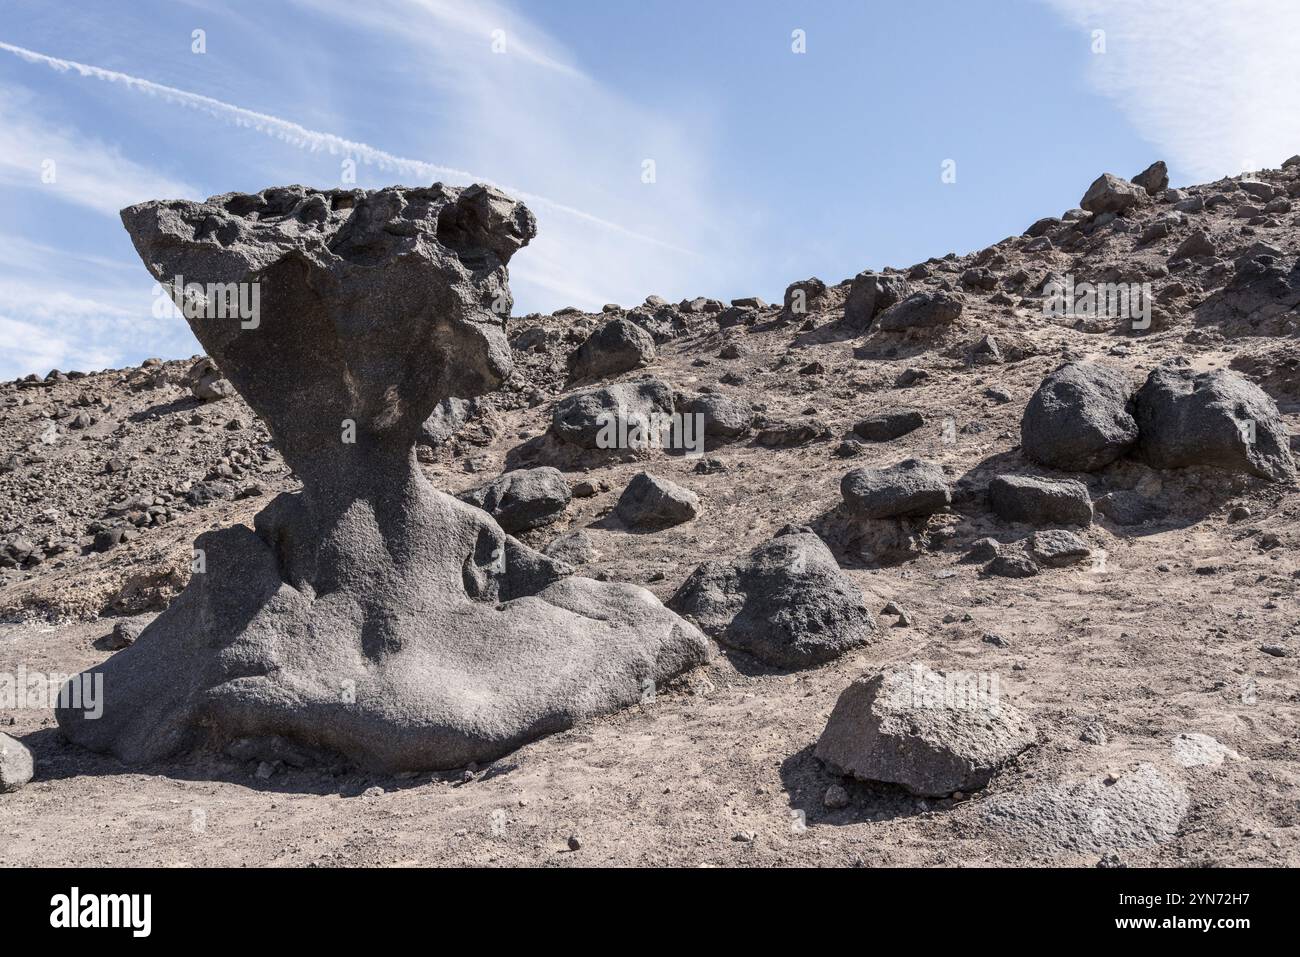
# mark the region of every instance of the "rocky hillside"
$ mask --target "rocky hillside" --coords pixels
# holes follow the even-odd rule
[[[646,810],[618,809],[627,776],[565,784],[597,790],[595,821],[674,815],[683,830],[620,844],[615,825],[589,824],[582,840],[612,862],[683,861],[951,863],[950,846],[971,862],[1296,863],[1300,858],[1296,589],[1300,584],[1293,435],[1300,432],[1300,156],[1274,170],[1176,190],[1158,163],[1129,180],[1102,175],[1073,208],[984,249],[843,279],[793,281],[780,304],[703,298],[520,317],[508,324],[516,370],[501,391],[467,402],[446,402],[427,423],[419,457],[432,483],[493,513],[506,531],[588,576],[639,583],[700,625],[724,650],[717,662],[655,705],[681,734],[665,753],[708,782],[656,793]],[[47,623],[64,629],[36,644],[48,668],[74,671],[123,643],[184,587],[196,534],[252,518],[276,493],[297,488],[264,427],[205,358],[99,372],[54,372],[0,385],[0,612],[15,636]],[[949,671],[997,677],[1006,708],[962,774],[917,760],[902,769],[876,767],[834,728],[841,708],[871,713],[882,734],[947,742],[947,727],[899,730],[880,678],[852,680],[916,660]],[[616,410],[673,422],[664,443],[601,448],[599,414]],[[524,767],[574,752],[565,734],[522,751]],[[820,850],[790,831],[789,808],[827,829]],[[610,762],[623,746],[607,724],[632,734],[623,715],[591,730]],[[504,861],[545,857],[535,835],[505,849]],[[67,765],[83,760],[49,738],[37,758]],[[480,850],[447,849],[445,860],[482,861]],[[703,425],[703,454],[690,447],[689,421]],[[264,778],[315,774],[272,763]],[[637,757],[634,777],[662,765]],[[119,625],[112,643],[88,642]]]

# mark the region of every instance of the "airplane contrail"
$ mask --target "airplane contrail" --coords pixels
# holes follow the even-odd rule
[[[446,178],[493,185],[534,205],[543,206],[637,240],[687,255],[696,255],[692,251],[634,231],[615,223],[545,197],[504,185],[466,171],[399,156],[380,149],[326,132],[309,129],[297,123],[268,114],[246,109],[208,96],[190,92],[119,72],[51,56],[1,41],[0,49],[31,63],[46,65],[61,73],[76,71],[79,75],[115,84],[202,112],[281,140],[300,149],[355,157],[382,170],[411,175],[430,181]]]

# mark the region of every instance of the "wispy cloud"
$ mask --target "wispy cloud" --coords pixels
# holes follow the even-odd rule
[[[29,96],[16,89],[0,90],[0,130],[4,131],[6,143],[0,154],[0,184],[42,191],[53,198],[85,207],[115,218],[121,208],[157,196],[193,197],[197,193],[192,186],[161,174],[124,156],[118,147],[84,135],[73,129],[52,125],[38,114]]]
[[[1049,4],[1081,30],[1105,30],[1105,52],[1091,56],[1090,78],[1098,90],[1115,100],[1142,135],[1165,151],[1168,159],[1192,180],[1204,180],[1272,166],[1300,151],[1300,82],[1297,78],[1297,39],[1300,35],[1300,5],[1293,0],[1145,0],[1141,4],[1121,0],[1048,0]]]
[[[467,171],[401,156],[327,132],[310,129],[287,119],[247,109],[207,96],[156,83],[139,77],[41,53],[0,41],[0,49],[31,63],[45,65],[59,72],[75,72],[81,76],[124,86],[130,90],[159,98],[168,103],[202,111],[224,121],[271,136],[297,148],[353,158],[399,176],[412,176],[421,181],[440,180],[465,183],[476,182],[496,185],[526,202],[551,209],[636,240],[685,253],[689,251],[566,204]],[[134,200],[181,193],[154,193]],[[21,158],[26,160],[34,150],[28,149]]]

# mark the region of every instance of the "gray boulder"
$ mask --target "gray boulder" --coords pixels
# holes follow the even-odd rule
[[[805,315],[820,308],[828,293],[827,285],[820,278],[812,277],[811,278],[795,282],[788,286],[784,294],[782,315],[787,318]]]
[[[1112,463],[1126,453],[1138,440],[1138,427],[1132,415],[1131,389],[1125,375],[1108,367],[1084,361],[1066,363],[1045,378],[1027,404],[1021,423],[1021,443],[1025,456],[1042,465],[1066,471],[1094,471]]]
[[[689,401],[686,410],[687,414],[702,416],[703,428],[705,437],[728,439],[739,437],[750,431],[754,420],[754,411],[750,403],[742,399],[733,398],[721,393],[712,392],[702,394]]]
[[[122,218],[142,259],[159,282],[263,283],[260,322],[249,324],[199,313],[187,320],[202,345],[265,424],[303,490],[277,496],[253,521],[198,536],[207,567],[131,645],[87,673],[104,681],[103,715],[98,718],[70,705],[55,713],[68,740],[134,764],[237,742],[242,755],[272,759],[289,746],[382,773],[455,768],[494,760],[530,740],[641,701],[646,690],[708,659],[709,639],[642,588],[566,575],[567,567],[518,543],[489,515],[433,488],[413,452],[423,424],[443,398],[476,396],[497,387],[511,371],[511,352],[503,330],[510,302],[506,262],[535,235],[535,219],[526,208],[492,187],[425,187],[326,191],[289,187],[189,201],[152,201],[124,210]]]
[[[840,696],[815,749],[815,755],[834,772],[869,781],[898,784],[917,795],[939,797],[958,791],[969,792],[985,787],[996,770],[1035,742],[1035,728],[1019,710],[1002,700],[998,689],[980,675],[950,675],[917,664],[908,669],[891,670],[855,680]]]
[[[1221,370],[1197,373],[1190,369],[1162,366],[1153,370],[1136,396],[1135,413],[1141,437],[1136,452],[1143,461],[1156,468],[1169,469],[1196,466],[1209,466],[1257,476],[1276,483],[1293,483],[1297,477],[1286,428],[1272,399],[1254,384],[1233,371]]]
[[[1151,200],[1145,189],[1110,173],[1105,173],[1092,183],[1080,203],[1081,208],[1096,215],[1109,213],[1119,215],[1133,207],[1143,205]]]
[[[1093,520],[1093,508],[1086,485],[1074,480],[1057,480],[1015,475],[1004,475],[993,478],[988,487],[989,502],[994,512],[1005,521],[1040,526],[1067,525],[1088,526]]]
[[[1074,533],[1064,529],[1051,529],[1034,532],[1030,537],[1028,545],[1029,552],[1040,565],[1053,568],[1065,567],[1083,561],[1091,555],[1091,549],[1085,541]]]
[[[928,515],[946,509],[952,502],[951,489],[942,468],[935,464],[915,459],[909,459],[884,469],[860,468],[848,472],[841,481],[841,492],[848,511],[856,518],[871,519]]]
[[[920,428],[924,423],[924,418],[920,412],[913,410],[899,410],[873,414],[856,422],[853,427],[853,432],[862,439],[875,442],[881,442],[893,440]]]
[[[831,552],[817,535],[803,528],[789,527],[744,557],[731,561],[706,561],[697,567],[669,601],[667,606],[691,618],[708,634],[727,646],[743,650],[769,665],[785,668],[803,668],[829,661],[851,649],[868,643],[877,633],[876,623],[857,586],[841,570]]]
[[[851,328],[860,332],[865,332],[879,313],[897,303],[908,295],[910,288],[906,280],[898,276],[880,274],[865,270],[853,279],[845,302],[844,321]]]
[[[913,294],[886,309],[877,316],[877,327],[882,331],[901,332],[913,329],[931,330],[952,325],[960,318],[963,310],[962,300],[956,294],[940,291],[921,291]]]
[[[1140,187],[1146,191],[1148,195],[1154,197],[1158,196],[1167,189],[1169,182],[1168,170],[1164,161],[1158,160],[1130,179],[1133,184]]]
[[[646,366],[656,359],[657,352],[654,337],[637,323],[622,318],[610,321],[591,334],[569,357],[568,365],[571,376],[574,380],[604,378]]]
[[[549,429],[550,434],[560,441],[586,449],[619,446],[607,444],[613,438],[625,439],[628,446],[634,448],[650,448],[663,439],[674,409],[673,390],[666,384],[654,378],[587,390],[570,395],[555,404]]]
[[[557,469],[550,466],[509,471],[481,487],[459,494],[460,499],[491,514],[504,531],[512,534],[539,527],[555,521],[562,515],[572,496],[567,482]]]
[[[197,360],[188,370],[185,377],[185,383],[195,397],[204,402],[213,402],[235,395],[235,390],[229,381],[225,379],[216,365],[210,358],[205,356]]]
[[[1217,246],[1205,230],[1197,230],[1192,233],[1181,243],[1170,257],[1170,263],[1196,257],[1211,257],[1217,255]]]
[[[18,790],[30,782],[34,773],[34,761],[31,753],[23,744],[6,734],[0,732],[0,793],[10,793]]]
[[[641,471],[627,485],[615,506],[615,514],[627,528],[639,531],[656,531],[690,521],[698,514],[700,506],[698,495],[680,485]]]

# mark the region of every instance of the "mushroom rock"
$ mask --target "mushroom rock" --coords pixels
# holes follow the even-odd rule
[[[61,707],[57,721],[69,740],[137,764],[204,747],[235,749],[245,756],[293,749],[383,772],[453,768],[495,759],[530,740],[641,701],[654,686],[709,659],[710,642],[641,587],[565,575],[568,568],[509,537],[491,516],[432,487],[415,462],[421,427],[441,400],[476,396],[497,387],[512,369],[504,325],[511,306],[506,263],[536,235],[536,221],[528,208],[491,187],[430,187],[324,191],[295,186],[188,201],[151,201],[125,209],[121,218],[150,273],[172,292],[204,349],[263,421],[304,487],[274,499],[253,524],[206,532],[196,540],[194,574],[184,592],[128,647],[87,674],[103,674],[103,715]],[[257,307],[230,315],[230,301]]]

